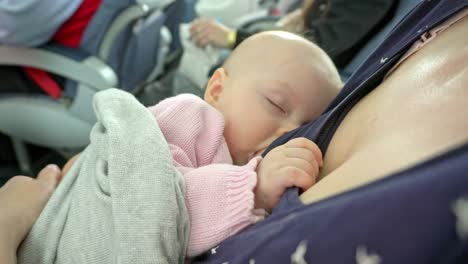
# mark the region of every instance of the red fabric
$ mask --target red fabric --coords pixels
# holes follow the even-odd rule
[[[74,48],[78,47],[80,43],[87,26],[93,17],[95,13],[101,4],[101,0],[84,0],[75,12],[58,30],[52,38],[53,42],[69,47]],[[25,73],[46,93],[54,99],[58,99],[61,95],[62,91],[60,86],[58,84],[47,72],[37,69],[28,67],[23,67]]]
[[[35,83],[39,85],[48,95],[55,99],[59,98],[61,94],[61,89],[60,87],[55,80],[53,80],[47,72],[34,68],[28,67],[23,67],[23,69]]]
[[[80,6],[77,10],[59,29],[52,38],[53,42],[69,47],[75,48],[79,46],[83,35],[87,26],[91,20],[101,3],[101,0],[83,0]]]

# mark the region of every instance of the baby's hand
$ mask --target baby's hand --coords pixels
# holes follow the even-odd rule
[[[305,190],[311,187],[315,182],[319,172],[319,168],[323,163],[321,151],[315,143],[305,138],[295,138],[286,143],[271,150],[257,166],[257,177],[258,181],[255,191],[255,204],[256,208],[262,208],[270,212],[276,205],[287,188],[295,186]]]

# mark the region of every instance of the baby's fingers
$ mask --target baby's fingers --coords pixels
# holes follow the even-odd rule
[[[301,148],[287,148],[284,152],[287,158],[288,159],[284,161],[286,162],[290,162],[289,159],[293,159],[293,160],[297,159],[302,160],[314,168],[311,170],[306,170],[308,173],[313,174],[318,174],[319,169],[322,164],[322,162],[316,158],[316,154],[310,150],[309,149]]]
[[[306,149],[312,152],[320,167],[321,166],[323,165],[323,160],[322,153],[316,144],[312,141],[306,138],[302,137],[298,138],[295,138],[289,141],[284,145],[288,147],[289,148],[301,148]]]
[[[282,177],[283,183],[285,188],[294,187],[298,187],[304,190],[306,190],[312,186],[315,182],[315,178],[311,175],[310,175],[305,171],[303,169],[292,166],[287,166],[289,167],[282,168],[280,171]]]
[[[287,160],[286,158],[283,165],[295,167],[301,170],[302,170],[312,177],[314,181],[319,173],[319,168],[320,166],[318,162],[316,161],[314,156],[311,152],[304,149],[299,149],[291,153],[287,154]]]

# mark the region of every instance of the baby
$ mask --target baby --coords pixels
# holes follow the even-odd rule
[[[203,100],[193,95],[185,94],[166,99],[149,109],[157,121],[171,150],[174,165],[184,176],[186,188],[185,199],[190,217],[190,235],[188,256],[194,256],[208,249],[250,225],[264,218],[265,214],[271,211],[287,188],[295,186],[305,190],[313,185],[322,162],[321,152],[314,143],[304,138],[295,139],[270,151],[263,159],[260,155],[275,139],[287,132],[319,116],[336,95],[342,85],[336,69],[327,55],[313,43],[291,33],[271,31],[260,33],[249,38],[237,47],[221,68],[217,69],[208,82]],[[64,171],[68,170],[70,164],[66,164]]]

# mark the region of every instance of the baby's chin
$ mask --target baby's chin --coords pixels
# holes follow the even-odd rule
[[[243,156],[234,156],[232,157],[233,161],[233,164],[238,166],[242,166],[247,164],[250,159],[249,157],[245,156],[241,157]]]

